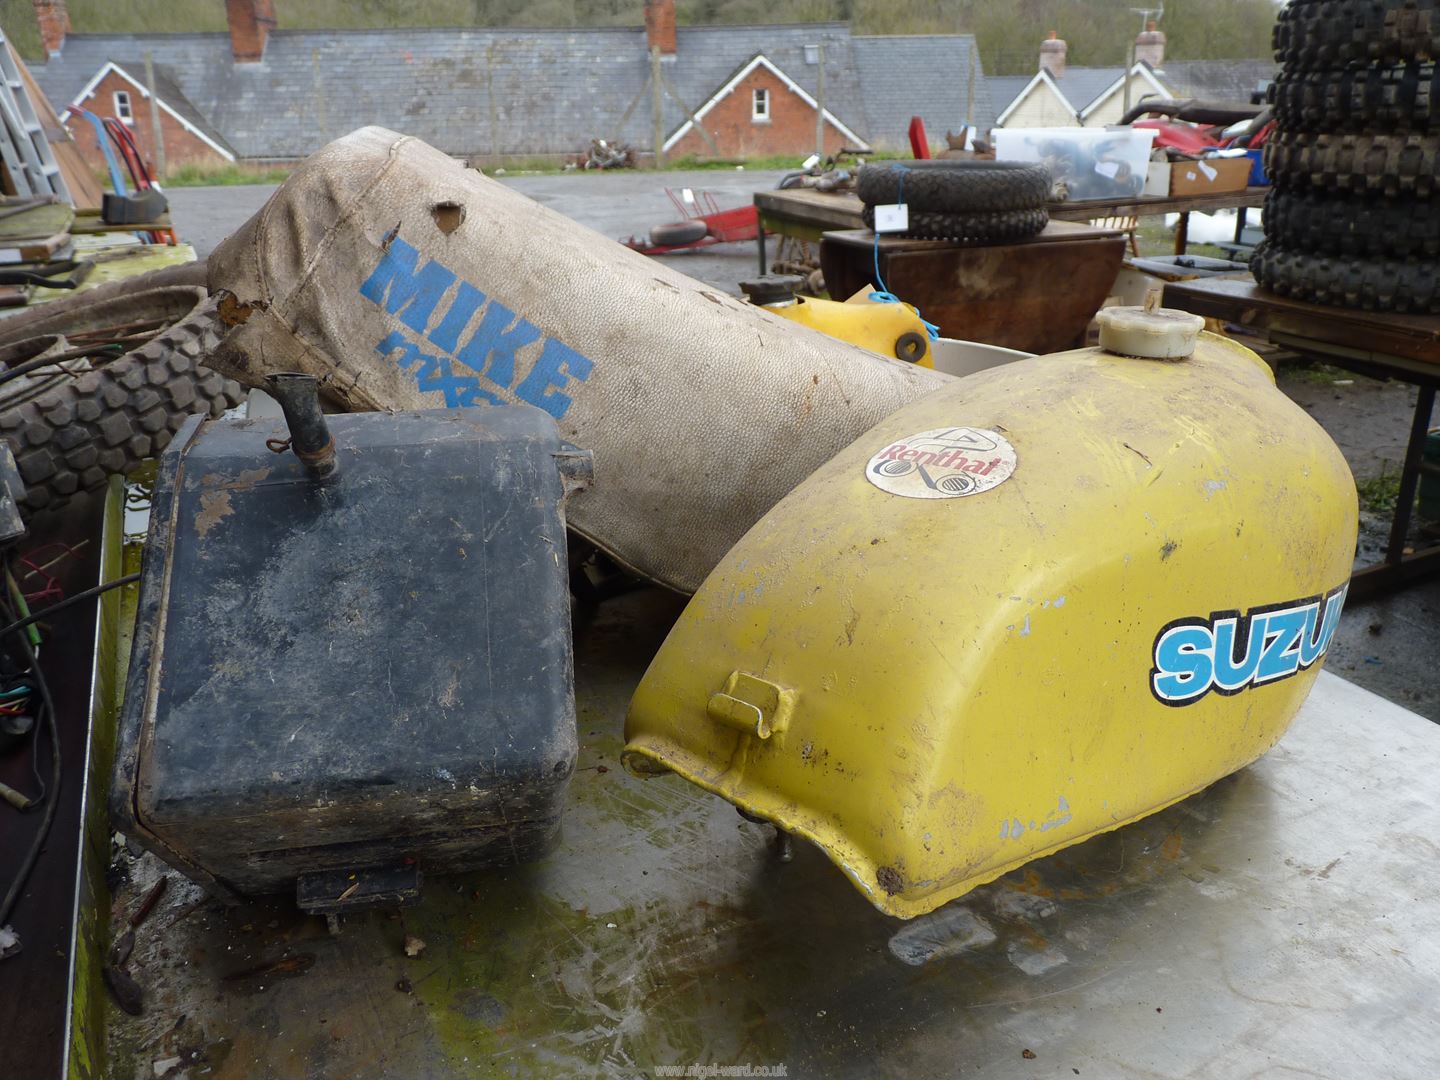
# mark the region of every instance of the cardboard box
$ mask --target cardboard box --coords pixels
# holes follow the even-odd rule
[[[1170,193],[1170,182],[1172,166],[1169,162],[1149,162],[1146,180],[1142,194],[1147,197],[1167,197]]]
[[[1247,186],[1252,163],[1247,156],[1227,158],[1213,157],[1174,163],[1171,169],[1169,196],[1173,197],[1216,194],[1244,191]]]

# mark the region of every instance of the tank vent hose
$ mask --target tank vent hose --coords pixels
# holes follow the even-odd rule
[[[281,372],[266,376],[266,390],[280,405],[290,432],[290,447],[312,478],[320,480],[332,477],[338,469],[335,443],[319,405],[317,377],[303,373]]]

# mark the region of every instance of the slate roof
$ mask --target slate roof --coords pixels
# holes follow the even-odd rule
[[[1055,82],[1068,102],[1077,113],[1084,110],[1122,77],[1127,69],[1122,66],[1109,67],[1069,67]]]
[[[233,154],[234,149],[219,131],[214,128],[183,92],[172,73],[163,67],[155,67],[155,92],[160,101],[167,105],[210,139]],[[143,64],[138,72],[132,67],[123,64],[119,65],[130,75],[143,83],[145,77]],[[148,109],[148,103],[143,107]]]
[[[598,136],[649,149],[653,141],[645,32],[641,27],[539,30],[418,28],[375,30],[271,32],[261,63],[234,64],[227,33],[124,35],[71,34],[60,55],[31,69],[55,108],[63,110],[109,60],[142,79],[147,50],[193,114],[245,159],[297,158],[358,127],[374,123],[414,134],[452,154],[574,153]],[[919,113],[937,138],[961,123],[972,36],[855,38],[846,23],[796,26],[690,26],[678,28],[676,59],[663,62],[665,78],[688,108],[697,109],[749,58],[760,52],[810,94],[816,94],[816,65],[805,63],[805,46],[824,44],[826,108],[873,145],[903,146],[909,116]],[[667,93],[662,116],[667,137],[686,120],[681,108]],[[976,110],[983,123],[993,118],[977,58]]]
[[[1277,65],[1269,59],[1250,60],[1219,60],[1167,62],[1158,76],[1181,98],[1191,97],[1213,101],[1249,102],[1252,94],[1260,84],[1273,80],[1279,71]]]
[[[1121,78],[1126,68],[1118,67],[1068,67],[1060,77],[1051,76],[1052,81],[1074,113],[1079,114]],[[1014,76],[994,77],[990,79],[996,115],[1003,115],[1035,78],[1033,74],[1029,76]],[[1032,93],[1049,92],[1037,84]]]
[[[856,37],[852,39],[865,109],[865,133],[874,145],[908,146],[907,131],[911,116],[919,115],[925,123],[927,136],[933,144],[940,144],[947,131],[958,133],[967,120],[985,133],[993,126],[996,109],[971,35]],[[974,63],[973,100],[966,105],[971,85],[970,77],[972,54]]]
[[[1033,75],[990,76],[986,78],[994,111],[997,118],[1030,83],[1034,76]]]

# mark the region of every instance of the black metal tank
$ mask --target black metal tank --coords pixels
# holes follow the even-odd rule
[[[312,385],[282,387],[290,429],[278,419],[189,421],[160,460],[112,790],[114,825],[217,894],[231,896],[297,889],[302,908],[323,912],[414,899],[422,874],[514,864],[539,857],[554,837],[576,754],[564,498],[590,478],[590,455],[562,444],[551,416],[530,406],[319,416]]]

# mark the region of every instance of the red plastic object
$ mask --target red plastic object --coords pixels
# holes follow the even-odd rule
[[[1190,124],[1160,120],[1136,121],[1132,126],[1137,129],[1151,129],[1157,131],[1154,146],[1158,148],[1174,148],[1183,152],[1195,154],[1204,150],[1218,147],[1220,143],[1210,134],[1213,129],[1197,127]]]
[[[718,242],[736,242],[756,239],[758,228],[758,213],[756,207],[752,204],[704,216],[700,220],[706,221],[710,235]]]
[[[920,160],[930,159],[931,155],[924,122],[920,116],[912,116],[908,130],[908,135],[913,157]]]
[[[692,193],[689,207],[673,189],[665,190],[684,220],[699,220],[707,225],[706,235],[688,244],[651,246],[647,237],[630,237],[620,242],[626,246],[643,254],[652,255],[710,246],[721,243],[756,240],[759,228],[758,210],[753,204],[720,211],[711,193],[703,191]],[[695,214],[693,209],[705,209],[707,213]]]
[[[1179,121],[1156,119],[1136,121],[1131,127],[1142,129],[1154,129],[1157,133],[1154,146],[1158,148],[1173,148],[1188,154],[1198,154],[1208,149],[1221,148],[1230,144],[1218,138],[1223,127],[1202,127]],[[1248,143],[1249,148],[1258,148],[1263,145],[1273,128],[1273,123],[1267,123]]]

